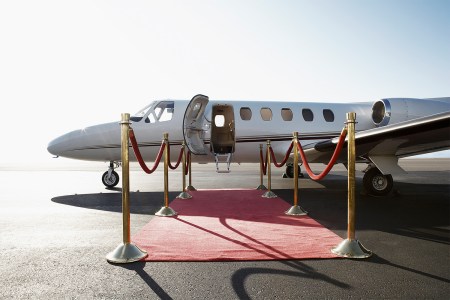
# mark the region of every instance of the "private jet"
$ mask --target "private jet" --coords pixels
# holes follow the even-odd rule
[[[269,139],[276,157],[283,158],[291,142],[293,132],[298,132],[300,141],[309,163],[328,163],[336,145],[342,129],[345,125],[347,112],[356,112],[356,148],[357,162],[368,163],[362,182],[367,193],[373,195],[386,195],[393,190],[393,176],[406,172],[398,164],[399,158],[450,149],[450,97],[425,99],[405,98],[388,98],[370,102],[344,103],[209,100],[206,95],[196,95],[190,100],[167,100],[153,101],[135,114],[130,119],[143,158],[149,162],[153,162],[159,150],[164,131],[169,133],[172,161],[176,159],[184,141],[192,156],[192,162],[203,163],[216,163],[217,172],[229,172],[231,163],[258,163],[260,158],[259,153],[259,144],[265,144]],[[51,141],[48,146],[48,151],[55,156],[83,160],[109,162],[109,168],[102,176],[102,183],[110,189],[119,183],[119,175],[113,170],[120,166],[121,154],[120,122],[116,121],[69,132]],[[287,177],[293,177],[292,156],[286,168]],[[342,152],[336,163],[347,163],[346,151]],[[134,153],[130,150],[130,161],[136,161]]]

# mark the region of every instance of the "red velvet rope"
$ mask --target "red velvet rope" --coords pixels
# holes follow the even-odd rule
[[[334,165],[343,147],[347,133],[347,129],[345,128],[344,128],[341,133],[338,143],[334,152],[327,166],[321,173],[317,175],[313,173],[306,159],[306,157],[301,145],[300,142],[297,143],[299,152],[300,152],[301,157],[306,170],[311,179],[316,180],[321,180],[327,175]]]
[[[140,152],[134,133],[133,129],[130,129],[129,133],[129,137],[132,145],[133,150],[138,161],[141,167],[147,174],[151,174],[152,173],[156,170],[158,166],[165,148],[165,144],[163,141],[162,143],[158,154],[153,167],[152,169],[149,169],[145,163]]]
[[[183,148],[181,149],[180,150],[179,156],[176,164],[174,165],[176,166],[172,166],[171,162],[170,161],[170,145],[168,142],[168,150],[169,164],[169,168],[171,168],[173,170],[177,169],[181,161],[183,153]]]
[[[270,152],[272,160],[274,165],[279,168],[284,166],[288,159],[293,147],[293,142],[291,142],[291,143],[282,162],[281,163],[277,163],[274,153],[272,148],[270,146]]]
[[[266,175],[267,169],[267,161],[268,163],[267,150],[266,153],[265,162],[264,160],[262,152],[262,148],[260,148],[260,161],[262,162],[261,166],[262,170],[261,170],[263,173],[263,175]]]

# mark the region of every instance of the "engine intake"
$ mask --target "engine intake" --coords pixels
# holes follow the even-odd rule
[[[385,99],[384,99],[377,101],[373,104],[372,109],[372,119],[375,125],[378,126],[384,126],[388,124],[390,120],[392,112],[391,111],[391,106],[389,101]]]

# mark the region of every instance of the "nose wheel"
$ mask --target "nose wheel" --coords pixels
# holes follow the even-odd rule
[[[112,162],[111,161],[108,169],[109,170],[102,174],[102,182],[106,187],[110,188],[115,187],[118,183],[120,178],[119,177],[118,173],[113,170],[121,165],[118,163]]]

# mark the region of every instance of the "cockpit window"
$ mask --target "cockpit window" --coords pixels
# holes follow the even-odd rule
[[[148,105],[147,105],[132,116],[130,118],[131,121],[136,122],[140,122],[143,118],[143,117],[147,115],[149,111],[151,106],[152,106],[154,102],[153,102]],[[150,122],[147,117],[146,121],[147,123]]]
[[[131,121],[138,122],[142,121],[144,118],[146,123],[151,123],[168,121],[172,119],[174,111],[174,101],[161,101],[156,103],[153,102],[142,109],[135,114],[130,118]]]
[[[173,116],[174,110],[174,102],[172,101],[163,101],[159,103],[158,104],[154,109],[156,120],[160,122],[167,121],[171,120]]]

